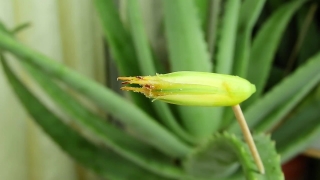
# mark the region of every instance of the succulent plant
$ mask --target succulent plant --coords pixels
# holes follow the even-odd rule
[[[316,90],[320,80],[320,51],[306,51],[299,65],[288,72],[281,70],[286,76],[279,75],[275,84],[267,80],[278,70],[272,64],[277,55],[277,49],[282,48],[281,40],[290,21],[299,9],[311,7],[305,0],[294,0],[282,3],[275,8],[270,15],[263,14],[266,1],[246,0],[206,1],[184,0],[170,0],[152,1],[148,6],[137,0],[124,1],[124,6],[118,9],[112,0],[94,0],[95,5],[103,27],[108,45],[121,76],[136,77],[127,79],[120,78],[128,83],[142,84],[144,88],[132,87],[127,89],[141,92],[152,98],[182,105],[198,105],[202,102],[220,102],[212,105],[235,105],[252,95],[249,99],[242,104],[245,116],[265,168],[265,174],[260,174],[245,142],[230,107],[202,107],[171,105],[156,100],[152,102],[139,93],[127,93],[125,97],[104,86],[45,56],[20,43],[15,37],[16,31],[8,30],[4,25],[0,25],[0,49],[2,66],[15,93],[31,116],[61,148],[78,162],[93,170],[102,177],[112,180],[138,179],[163,180],[169,179],[194,180],[210,180],[265,179],[276,180],[284,179],[281,169],[281,164],[303,150],[320,132],[319,113],[317,109],[320,105],[319,94]],[[199,104],[190,103],[194,94],[169,99],[161,94],[153,94],[154,87],[141,82],[140,76],[146,76],[148,81],[154,82],[180,73],[150,77],[158,73],[162,74],[177,71],[197,71],[207,75],[222,78],[233,78],[254,84],[256,89],[249,83],[244,88],[246,93],[238,99],[228,99],[223,95],[215,97],[208,96],[201,99],[195,98]],[[56,106],[65,116],[61,116],[53,110],[29,87],[22,81],[22,77],[14,71],[4,53],[13,54],[22,66]],[[160,15],[161,22],[156,22],[152,25],[161,28],[156,32],[161,35],[150,38],[141,9],[150,9],[150,16]],[[100,114],[91,110],[74,96],[69,89],[77,93],[120,122],[120,126],[108,121]],[[182,81],[202,81],[198,73],[190,72],[192,76],[184,77]],[[207,93],[206,89],[196,88],[192,93]],[[214,77],[209,77],[204,84],[215,84]],[[213,74],[213,73],[237,75],[243,78],[226,75]],[[159,42],[166,38],[165,46]],[[119,10],[123,12],[124,17],[120,18]],[[300,17],[305,18],[306,14],[301,13]],[[180,86],[173,88],[179,92]],[[189,87],[188,83],[182,87]]]

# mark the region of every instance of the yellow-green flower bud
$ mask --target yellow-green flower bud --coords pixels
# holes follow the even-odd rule
[[[135,87],[127,86],[120,88],[123,90],[138,92],[142,93],[149,98],[156,100],[161,100],[171,104],[194,106],[232,106],[240,103],[252,95],[256,90],[255,86],[245,79],[236,76],[221,74],[203,72],[182,71],[166,74],[158,74],[154,76],[119,77],[118,79],[124,81],[122,84],[137,84],[142,87]]]

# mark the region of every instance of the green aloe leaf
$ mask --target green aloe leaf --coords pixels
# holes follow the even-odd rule
[[[320,82],[320,75],[319,71],[320,63],[320,52],[308,60],[308,62],[282,81],[271,90],[258,101],[250,106],[244,113],[248,124],[250,128],[255,129],[256,126],[260,132],[269,129],[276,124],[296,106],[302,99],[304,97]],[[229,130],[236,132],[240,132],[240,129],[236,123],[233,123]]]
[[[0,21],[0,31],[7,34],[7,35],[12,36],[13,36],[11,32],[10,34],[10,32],[4,24]]]
[[[241,2],[240,0],[227,0],[224,5],[224,12],[222,16],[221,22],[217,44],[218,51],[216,55],[216,64],[215,71],[216,73],[227,74],[232,74],[233,59],[236,40],[237,29],[238,23],[239,13]]]
[[[13,29],[12,32],[14,34],[18,33],[30,27],[31,25],[31,23],[29,22],[24,23],[20,24]]]
[[[239,166],[237,159],[237,154],[233,152],[235,148],[233,147],[242,147],[242,142],[237,138],[229,134],[225,133],[226,134],[217,134],[212,137],[209,141],[199,146],[184,160],[183,165],[187,173],[199,179],[207,179],[222,178],[227,176],[236,171]],[[250,154],[244,154],[248,156],[243,156],[247,158]]]
[[[144,25],[141,9],[137,0],[132,0],[134,1],[128,1],[127,9],[128,17],[128,21],[130,26],[131,34],[133,39],[134,49],[136,50],[137,54],[138,57],[137,62],[141,70],[141,75],[153,75],[157,73],[155,68],[154,61],[152,56],[151,47],[149,43],[146,31],[145,24]]]
[[[256,173],[255,174],[255,178],[253,179],[262,180],[284,180],[284,176],[282,172],[281,166],[281,162],[280,157],[276,150],[274,141],[270,139],[270,135],[258,134],[259,135],[254,135],[254,140],[256,144],[257,148],[265,168],[265,173],[264,175]],[[249,152],[249,149],[247,148],[246,152]]]
[[[298,62],[301,63],[305,61],[306,59],[310,58],[310,56],[319,51],[320,43],[320,34],[318,30],[318,28],[317,21],[313,20],[311,23],[309,28],[305,35],[305,37],[301,45],[301,49],[299,52]],[[303,21],[306,17],[302,16],[304,15],[304,13],[300,13],[299,19],[302,19],[299,21]],[[304,22],[299,22],[300,28],[301,29],[305,28],[303,26]]]
[[[257,87],[257,92],[245,103],[245,107],[256,100],[260,97],[263,91],[265,85],[267,81],[268,75],[270,71],[272,62],[284,31],[288,24],[291,18],[294,14],[303,4],[307,0],[296,0],[294,1],[290,1],[283,5],[272,14],[259,30],[253,42],[252,49],[250,54],[250,58],[248,70],[246,78]]]
[[[241,2],[240,0],[229,0],[224,2],[223,12],[222,17],[219,22],[221,24],[219,28],[216,48],[218,49],[216,53],[215,62],[216,63],[215,70],[216,73],[227,74],[232,74],[234,51],[236,43],[236,38],[239,14]],[[224,113],[234,114],[226,108],[220,107],[214,110],[215,118],[222,119]],[[229,122],[225,121],[221,121],[220,127],[224,127]]]
[[[205,30],[206,34],[206,38],[208,46],[208,49],[210,56],[211,61],[215,55],[215,48],[218,31],[218,26],[220,18],[219,17],[221,9],[221,0],[215,0],[213,1],[209,1],[208,6],[210,7],[207,7],[209,12],[207,15],[208,17],[206,28]]]
[[[308,105],[299,110],[299,112],[292,114],[290,118],[286,119],[282,125],[277,129],[273,132],[272,137],[277,142],[276,147],[278,151],[281,155],[282,162],[285,162],[297,154],[305,150],[312,141],[319,137],[320,131],[320,125],[319,123],[320,115],[319,111],[320,107],[320,100],[318,99],[312,102]]]
[[[274,142],[271,141],[269,136],[261,135],[255,135],[254,138],[256,145],[261,157],[267,174],[261,175],[258,171],[248,148],[246,144],[237,136],[227,133],[217,134],[206,143],[196,149],[183,163],[186,170],[190,175],[200,179],[210,180],[211,179],[223,179],[228,180],[230,175],[235,173],[240,163],[244,176],[249,180],[279,180],[284,179],[281,169],[280,158],[275,149]]]
[[[164,14],[166,37],[170,59],[171,71],[199,71],[210,72],[212,69],[212,64],[210,61],[203,33],[201,29],[200,22],[193,0],[163,0],[164,10]],[[183,124],[190,133],[199,139],[204,139],[211,135],[218,127],[219,119],[214,119],[213,108],[203,107],[190,107],[178,106],[177,108]]]
[[[147,179],[162,180],[167,178],[154,174],[139,167],[110,150],[104,149],[93,144],[80,135],[80,134],[68,126],[41,103],[20,81],[12,72],[4,60],[1,53],[1,62],[8,79],[12,87],[23,105],[33,118],[50,137],[67,153],[76,160],[85,166],[91,169],[103,177],[114,180],[141,179]]]
[[[145,26],[143,22],[141,11],[137,0],[129,0],[128,3],[128,19],[133,39],[138,56],[138,61],[143,75],[154,75],[157,73],[154,65],[154,61],[152,57],[151,48],[148,42],[147,35],[146,36]],[[188,142],[195,143],[195,139],[182,128],[175,118],[173,114],[170,110],[168,105],[160,101],[156,101],[151,104],[155,107],[155,109],[162,121],[167,127],[184,140]]]
[[[210,72],[212,64],[209,59],[209,55],[206,48],[207,48],[205,43],[203,34],[200,27],[199,17],[197,15],[196,8],[192,0],[179,0],[175,1],[167,0],[163,1],[164,6],[164,10],[166,34],[168,44],[171,66],[171,71],[183,71],[181,70],[189,71],[205,71]]]
[[[182,157],[189,153],[190,147],[188,146],[167,130],[135,105],[129,102],[112,91],[103,87],[103,86],[77,73],[63,65],[56,62],[39,53],[33,51],[27,47],[21,44],[11,37],[1,31],[0,32],[0,47],[12,53],[29,64],[42,71],[54,78],[62,81],[94,102],[98,106],[120,120],[142,137],[148,137],[144,141],[169,155],[173,156]],[[124,111],[124,106],[125,108],[125,114]]]
[[[120,19],[119,13],[113,1],[111,0],[94,0],[95,6],[101,20],[102,26],[107,39],[113,56],[114,56],[117,66],[120,70],[121,74],[127,76],[132,76],[141,74],[141,71],[139,70],[138,63],[136,56],[136,52],[134,51],[134,47],[132,39],[129,33],[128,33]]]
[[[135,76],[141,74],[141,72],[139,69],[137,58],[133,43],[132,38],[125,28],[123,24],[120,19],[119,13],[113,1],[111,0],[94,0],[94,3],[99,16],[101,20],[101,22],[106,39],[110,47],[111,53],[120,72],[120,74],[127,76]],[[150,102],[142,96],[138,94],[130,93],[130,95],[137,106],[145,110],[148,114],[152,116],[154,115],[154,111]]]
[[[74,119],[72,120],[81,126],[84,129],[91,134],[102,144],[106,146],[125,158],[155,173],[169,177],[179,177],[183,175],[181,170],[172,164],[172,159],[165,156],[140,141],[137,140],[120,130],[105,122],[103,118],[91,112],[78,101],[68,94],[57,85],[47,76],[40,71],[27,64],[25,65],[32,76],[52,99],[62,110]]]
[[[241,5],[239,16],[239,21],[237,29],[237,36],[235,52],[234,59],[233,70],[234,74],[244,78],[246,78],[248,65],[250,57],[251,45],[251,36],[253,29],[254,26],[262,10],[264,3],[265,5],[265,0],[245,0]]]
[[[207,26],[209,10],[210,4],[211,2],[208,0],[193,0],[196,8],[197,10],[198,15],[202,29],[203,29],[203,32],[205,32],[207,28],[206,26]]]

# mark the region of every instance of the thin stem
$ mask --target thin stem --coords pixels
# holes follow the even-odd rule
[[[254,142],[252,136],[245,119],[239,104],[238,105],[232,106],[232,108],[243,133],[245,140],[246,141],[248,145],[255,162],[261,174],[264,174],[265,172],[264,166],[262,162],[259,154],[256,147]]]

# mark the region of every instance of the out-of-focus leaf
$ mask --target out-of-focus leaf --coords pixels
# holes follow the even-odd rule
[[[10,32],[4,24],[0,21],[0,31],[3,33],[5,33],[9,36],[13,36],[11,32],[10,34]]]
[[[178,1],[164,0],[164,10],[166,30],[166,34],[169,50],[171,66],[171,70],[174,71],[188,70],[193,71],[204,71],[211,72],[211,65],[205,43],[203,34],[200,27],[199,19],[197,15],[195,7],[192,0],[176,0]]]
[[[111,0],[94,0],[95,5],[98,13],[101,20],[102,26],[107,39],[110,46],[111,51],[116,60],[117,66],[120,70],[121,74],[127,76],[133,76],[141,74],[141,72],[139,69],[135,50],[134,52],[134,47],[132,39],[120,20],[119,13],[113,1]]]
[[[239,21],[237,29],[237,36],[235,52],[234,58],[233,71],[234,74],[244,78],[246,77],[251,48],[251,36],[253,28],[262,10],[262,8],[265,2],[265,0],[245,0],[241,5],[239,16]]]
[[[234,52],[233,69],[231,74],[239,76],[245,78],[246,76],[250,55],[252,34],[253,28],[262,10],[265,0],[258,0],[260,1],[252,0],[245,0],[241,5],[239,15],[239,20],[237,28],[237,35],[235,48]],[[224,115],[222,123],[220,128],[224,129],[229,126],[232,122],[234,116],[231,108],[224,110]]]
[[[156,72],[154,65],[154,61],[151,53],[151,49],[148,40],[146,32],[144,23],[142,17],[141,11],[139,6],[139,2],[136,0],[132,0],[134,1],[128,1],[127,11],[128,15],[128,20],[130,27],[131,33],[133,40],[134,48],[137,53],[138,58],[137,61],[142,73],[139,75],[154,75]]]
[[[21,24],[16,27],[12,30],[12,33],[15,34],[23,30],[25,30],[25,29],[30,27],[31,25],[31,23],[27,22],[22,24]]]
[[[198,17],[199,17],[201,26],[203,30],[203,32],[205,32],[207,24],[209,11],[209,4],[211,3],[210,0],[193,0],[196,8],[197,9]]]
[[[320,131],[320,123],[319,125],[320,115],[319,111],[320,107],[320,100],[318,99],[306,106],[296,113],[293,113],[290,118],[285,121],[280,127],[273,132],[272,137],[277,142],[276,147],[278,151],[281,155],[282,162],[285,162],[300,152],[306,149],[310,143],[314,140],[319,137]]]
[[[241,1],[239,0],[227,0],[224,5],[224,10],[223,17],[220,23],[221,23],[219,33],[219,37],[217,42],[217,46],[218,50],[216,57],[216,62],[215,71],[216,73],[227,74],[231,74],[232,72],[233,60],[236,38],[237,29],[239,14],[240,7]]]
[[[226,133],[224,134],[217,134],[213,137],[207,142],[196,148],[192,154],[191,154],[184,160],[183,165],[187,172],[191,175],[200,179],[220,179],[229,175],[234,172],[239,166],[237,159],[237,155],[234,151],[236,146],[238,151],[243,144],[239,139],[233,136]],[[244,158],[249,157],[244,150]]]
[[[284,176],[282,172],[281,166],[281,162],[280,157],[276,150],[275,145],[275,141],[271,140],[269,135],[259,134],[258,135],[254,135],[254,140],[256,144],[257,148],[265,168],[265,173],[264,175],[259,173],[257,173],[257,168],[255,171],[255,180],[284,180]],[[249,148],[246,148],[246,151],[249,152]]]
[[[319,25],[317,25],[317,21],[312,21],[310,25],[309,29],[306,33],[306,36],[301,47],[301,49],[299,53],[299,57],[298,58],[299,64],[303,63],[305,60],[309,58],[314,54],[319,51],[320,43],[320,34],[318,29],[319,27]],[[302,22],[298,24],[303,24]],[[301,16],[303,16],[302,14]]]
[[[273,58],[280,43],[281,38],[284,31],[291,18],[294,14],[303,4],[307,0],[296,0],[294,1],[290,1],[283,5],[272,14],[259,30],[253,42],[252,49],[250,54],[250,58],[248,70],[246,78],[252,83],[256,85],[257,89],[256,93],[245,103],[245,107],[256,100],[260,97],[264,89],[267,79],[268,75],[270,71]]]
[[[52,60],[41,54],[35,52],[23,45],[4,33],[0,31],[0,47],[12,53],[29,64],[46,73],[46,74],[62,81],[94,102],[97,106],[113,115],[124,123],[142,137],[146,137],[145,142],[172,156],[182,157],[189,153],[190,147],[185,144],[170,132],[163,127],[139,108],[110,90],[95,82]]]
[[[208,7],[209,6],[208,20],[205,31],[206,33],[206,38],[208,46],[208,50],[210,55],[210,58],[212,61],[214,56],[215,58],[215,48],[218,31],[218,26],[220,18],[219,17],[221,9],[221,0],[216,0],[212,1],[209,1]]]
[[[280,68],[281,67],[274,66],[270,71],[269,77],[268,84],[265,85],[268,87],[272,87],[281,82],[282,78],[280,77],[282,77],[284,73],[284,69]]]
[[[157,73],[154,66],[154,62],[152,57],[151,48],[148,41],[144,25],[140,8],[137,0],[129,0],[128,3],[128,19],[133,39],[138,56],[138,60],[142,74],[140,75],[154,75]],[[163,123],[171,130],[180,137],[185,140],[189,142],[195,143],[194,138],[189,134],[180,126],[170,110],[168,105],[164,103],[159,101],[152,102],[152,104],[157,112]]]
[[[170,59],[171,71],[199,71],[210,72],[212,64],[211,64],[204,39],[203,33],[201,29],[198,15],[193,0],[163,0],[164,9],[165,27]],[[213,108],[203,107],[192,107],[178,106],[177,108],[183,124],[190,133],[200,140],[209,137],[218,127],[219,121],[218,119],[214,119]]]
[[[248,148],[246,144],[238,137],[227,133],[217,134],[205,144],[197,148],[184,162],[184,166],[187,172],[198,179],[222,179],[228,180],[230,175],[235,173],[240,162],[244,174],[247,180],[253,180],[257,179],[262,180],[280,180],[284,178],[281,170],[280,158],[275,150],[274,143],[269,139],[271,138],[264,135],[258,135],[254,137],[256,144],[266,170],[266,174],[261,175],[258,171]]]
[[[240,6],[241,3],[240,0],[229,0],[224,2],[222,18],[220,19],[219,24],[221,24],[219,28],[216,47],[217,49],[215,60],[215,72],[225,74],[232,74],[233,61],[236,38]],[[222,120],[224,112],[232,113],[225,108],[221,107],[216,108],[214,112],[215,118]],[[226,121],[221,121],[219,125],[220,127],[224,127],[228,122]]]
[[[113,0],[94,0],[95,5],[99,16],[101,20],[102,26],[112,54],[116,63],[117,67],[122,75],[127,76],[136,76],[141,74],[141,71],[139,69],[138,63],[132,39],[129,33],[128,33],[120,19],[119,14]],[[130,93],[130,95],[137,106],[146,111],[150,116],[154,115],[154,111],[151,104],[147,99],[140,95],[135,93]]]
[[[154,60],[154,65],[157,71],[157,73],[167,73],[168,71],[167,63],[168,61],[165,40],[164,35],[164,31],[163,12],[162,1],[139,0],[138,1],[140,6],[140,10],[142,11],[138,12],[143,14],[142,18],[144,22],[144,28],[145,26],[147,36],[152,48],[152,52]],[[125,0],[123,1],[125,1],[127,5],[130,1]],[[129,16],[128,19],[130,18]]]
[[[259,131],[267,130],[277,123],[297,105],[302,98],[306,96],[308,92],[317,85],[320,81],[320,75],[319,71],[320,63],[320,53],[316,54],[316,55],[309,59],[307,63],[299,68],[292,74],[286,78],[277,85],[258,101],[250,106],[244,113],[248,124],[250,128],[255,129],[255,127],[259,127]],[[234,123],[231,127],[230,130],[234,132],[240,132],[240,127],[239,129],[238,124]]]
[[[29,91],[12,72],[2,57],[1,56],[1,61],[6,74],[15,92],[23,105],[33,118],[50,137],[66,152],[72,157],[88,168],[90,168],[103,177],[116,180],[139,179],[151,179],[158,180],[167,179],[167,178],[156,175],[137,166],[131,162],[123,158],[110,150],[103,149],[91,143],[74,130],[65,124],[55,115],[48,109],[32,94]]]
[[[58,86],[47,76],[31,66],[24,64],[34,78],[51,98],[54,102],[58,104],[61,109],[73,118],[73,121],[81,125],[82,128],[94,135],[95,139],[98,139],[101,144],[105,145],[120,155],[147,169],[161,175],[169,177],[178,177],[182,176],[182,170],[181,170],[172,164],[172,159],[167,157],[143,143],[135,139],[131,136],[107,123],[103,122],[104,120],[97,115],[91,112],[86,108],[82,106],[80,102],[76,100],[64,91]]]

